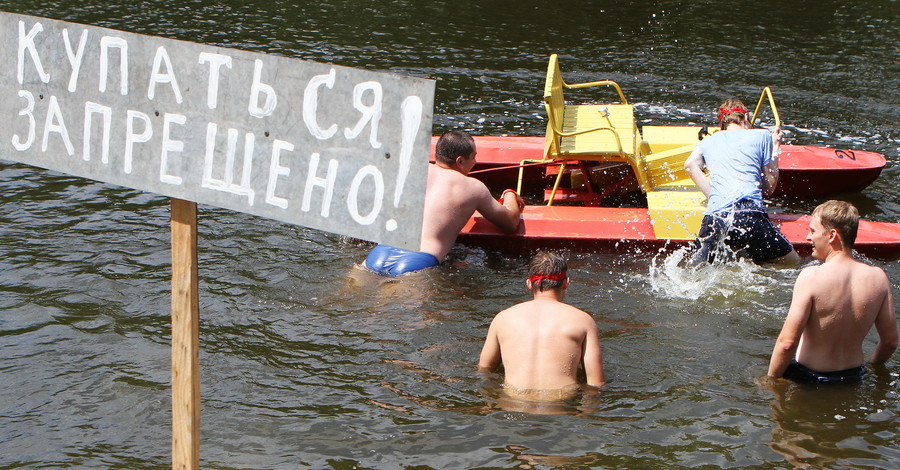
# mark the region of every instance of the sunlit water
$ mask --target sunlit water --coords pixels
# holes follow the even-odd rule
[[[370,244],[209,207],[200,207],[202,418],[201,466],[205,468],[793,468],[895,468],[900,456],[897,360],[876,369],[860,384],[819,389],[763,380],[770,352],[785,315],[797,269],[781,271],[744,262],[683,268],[678,253],[571,253],[569,302],[595,315],[600,330],[609,385],[598,395],[586,393],[546,410],[500,401],[499,376],[476,374],[475,363],[492,314],[529,296],[524,286],[525,258],[457,245],[442,267],[396,281],[375,277],[354,267],[368,252]],[[3,9],[157,35],[437,79],[435,131],[459,127],[481,135],[541,135],[546,124],[539,99],[548,54],[558,52],[569,81],[617,79],[634,102],[640,123],[709,122],[717,102],[732,94],[753,102],[762,86],[772,86],[791,142],[879,151],[890,160],[879,181],[862,193],[847,196],[869,219],[896,222],[900,213],[896,1],[820,2],[813,7],[765,1],[730,5],[665,1],[644,5],[578,2],[578,6],[526,1],[445,5],[412,1],[373,2],[353,1],[303,5],[275,2],[0,2]],[[0,161],[0,468],[164,468],[170,464],[169,248],[168,201],[160,197]],[[823,199],[771,202],[777,212],[808,212]],[[900,268],[896,260],[872,260],[889,273],[897,296]]]

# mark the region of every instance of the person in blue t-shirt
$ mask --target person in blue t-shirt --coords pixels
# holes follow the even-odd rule
[[[771,222],[764,208],[763,196],[773,193],[778,181],[778,158],[782,133],[777,126],[770,131],[763,129],[752,129],[747,108],[739,99],[728,99],[720,107],[718,116],[721,130],[699,142],[685,163],[685,168],[695,184],[707,197],[707,207],[697,239],[691,245],[693,262],[713,262],[717,256],[725,256],[721,248],[723,243],[734,253],[746,254],[757,263],[771,262],[785,266],[795,266],[799,261],[799,257],[791,244]],[[705,166],[710,176],[703,172]]]

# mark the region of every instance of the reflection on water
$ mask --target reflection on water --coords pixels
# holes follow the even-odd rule
[[[200,215],[202,463],[203,468],[679,468],[889,467],[899,460],[897,360],[855,387],[812,390],[787,383],[760,385],[786,311],[797,270],[778,270],[742,263],[681,268],[677,254],[572,253],[568,302],[594,315],[598,323],[609,384],[597,394],[562,403],[562,414],[548,415],[502,407],[501,378],[478,376],[475,365],[490,319],[499,311],[530,296],[524,285],[526,258],[457,245],[442,267],[400,280],[386,280],[354,268],[370,249],[370,244],[203,206]],[[565,76],[572,82],[611,78],[621,82],[641,124],[711,121],[713,107],[729,95],[754,100],[762,86],[772,86],[790,142],[882,151],[890,161],[880,180],[860,195],[840,195],[858,204],[867,219],[900,221],[897,78],[895,67],[896,5],[885,0],[787,4],[765,0],[724,6],[666,0],[644,4],[587,1],[562,4],[486,1],[463,5],[405,1],[325,3],[185,0],[166,2],[88,2],[0,2],[3,10],[36,14],[151,34],[437,79],[435,133],[458,127],[482,135],[543,135],[545,125],[540,95],[548,54],[561,52]],[[162,468],[170,461],[168,201],[159,197],[0,161],[0,375],[0,468]],[[777,211],[808,212],[822,200],[771,201]],[[876,260],[898,287],[900,264]]]
[[[823,386],[794,384],[783,380],[772,380],[769,386],[775,396],[771,406],[773,423],[771,448],[784,456],[786,461],[798,468],[829,468],[851,460],[861,466],[881,467],[885,459],[896,461],[900,454],[896,447],[891,448],[890,438],[896,431],[895,412],[890,409],[897,399],[896,380],[899,374],[887,372],[883,367],[870,366],[869,376],[860,383]]]

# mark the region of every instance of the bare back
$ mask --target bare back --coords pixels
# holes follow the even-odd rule
[[[458,234],[476,210],[492,222],[499,225],[505,230],[514,230],[518,224],[518,212],[515,213],[516,226],[507,227],[504,221],[512,217],[505,214],[507,210],[491,196],[490,192],[482,182],[452,169],[445,168],[432,164],[429,168],[424,207],[423,224],[420,251],[432,254],[442,261],[452,247]]]
[[[797,287],[810,304],[808,314],[796,355],[797,360],[809,368],[819,371],[832,371],[848,369],[863,364],[865,358],[862,347],[863,340],[880,315],[893,314],[888,277],[880,268],[864,264],[849,257],[845,257],[816,266],[806,268],[797,281]]]
[[[602,385],[603,379],[598,333],[593,318],[585,312],[559,301],[539,299],[518,304],[499,313],[491,324],[480,364],[484,366],[491,366],[485,358],[492,356],[491,348],[499,347],[505,372],[505,384],[520,390],[537,390],[558,389],[578,383],[578,369],[584,360],[588,381],[596,385]]]

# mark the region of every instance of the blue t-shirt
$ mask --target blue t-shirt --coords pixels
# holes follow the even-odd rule
[[[771,135],[767,129],[747,129],[731,131],[719,131],[697,143],[710,175],[711,189],[708,200],[706,213],[711,213],[729,208],[740,200],[748,200],[753,202],[759,207],[763,207],[762,190],[763,167],[771,162],[773,147]]]

